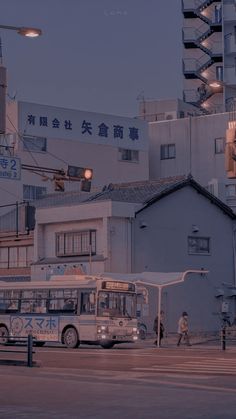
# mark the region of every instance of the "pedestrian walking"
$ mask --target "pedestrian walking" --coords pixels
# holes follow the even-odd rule
[[[178,322],[178,336],[179,334],[177,345],[178,347],[180,344],[183,337],[187,345],[190,346],[191,346],[189,339],[189,335],[188,316],[187,312],[183,312]]]
[[[165,311],[161,310],[160,315],[160,333],[159,342],[159,346],[161,346],[161,340],[163,339],[164,333],[164,326],[162,321],[163,321],[164,312]],[[158,316],[156,316],[153,326],[153,330],[156,334],[156,341],[155,339],[154,343],[157,347],[158,337]]]

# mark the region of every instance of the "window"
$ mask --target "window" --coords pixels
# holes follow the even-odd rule
[[[47,150],[47,139],[43,137],[29,136],[23,136],[23,148],[25,151],[40,152],[46,152]]]
[[[215,154],[221,154],[225,152],[225,138],[221,137],[217,138],[215,138]]]
[[[10,313],[17,312],[19,308],[19,304],[20,292],[21,291],[13,290],[1,291],[0,294],[0,313]]]
[[[139,152],[138,150],[134,150],[128,149],[119,148],[118,153],[119,151],[119,160],[124,161],[134,162],[138,162],[139,160]]]
[[[23,290],[22,292],[22,296],[20,308],[21,313],[46,313],[47,309],[47,305],[48,291],[46,290],[42,290],[38,289],[40,290]]]
[[[90,291],[86,291],[81,293],[81,314],[95,314],[95,293]]]
[[[0,250],[0,268],[8,268],[29,267],[31,264],[33,260],[33,246],[21,246],[15,247],[17,246],[13,247],[1,247]]]
[[[96,254],[96,230],[85,230],[87,231],[67,232],[56,233],[56,256],[80,256],[85,255]]]
[[[23,185],[23,199],[26,200],[33,200],[38,199],[46,195],[47,191],[46,187],[43,187],[31,185]]]
[[[188,253],[191,254],[210,254],[210,238],[206,237],[195,237],[192,236],[188,237]]]
[[[234,184],[229,184],[231,185],[226,185],[226,197],[229,198],[235,198],[236,196],[236,185]]]
[[[136,316],[136,295],[133,294],[113,292],[99,292],[98,299],[98,316],[109,316],[107,317],[113,316],[131,318]]]
[[[77,308],[78,293],[76,289],[66,289],[62,290],[50,290],[49,302],[49,306],[48,308],[50,312],[65,312],[72,313],[76,312]]]
[[[161,145],[161,160],[170,159],[174,159],[176,156],[175,144],[167,144],[165,145]]]

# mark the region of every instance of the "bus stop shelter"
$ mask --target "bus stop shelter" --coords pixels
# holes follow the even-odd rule
[[[161,313],[162,293],[163,288],[182,283],[191,275],[196,274],[201,275],[199,276],[204,277],[209,271],[202,269],[198,270],[190,269],[182,272],[150,272],[146,271],[141,273],[125,274],[127,273],[108,273],[106,272],[101,275],[103,277],[108,277],[113,279],[130,281],[136,283],[137,285],[152,286],[158,289],[158,336],[160,336],[160,317]],[[158,348],[160,343],[158,338],[157,343]]]

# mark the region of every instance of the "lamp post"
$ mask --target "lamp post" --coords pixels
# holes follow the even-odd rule
[[[41,35],[42,35],[42,30],[37,28],[27,27],[23,27],[4,25],[0,25],[0,29],[12,30],[23,36],[32,37],[37,37]]]
[[[0,62],[0,134],[5,134],[6,128],[6,95],[7,81],[6,68]],[[7,30],[12,30],[23,36],[34,38],[39,36],[43,34],[42,33],[41,29],[29,27],[23,27],[4,25],[0,25],[0,29]]]

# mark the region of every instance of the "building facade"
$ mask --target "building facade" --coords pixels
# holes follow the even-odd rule
[[[178,175],[186,175],[191,174],[201,185],[205,187],[212,193],[217,196],[235,210],[236,206],[236,179],[228,179],[226,170],[225,159],[225,155],[226,133],[231,115],[230,113],[224,113],[222,114],[214,114],[203,116],[196,116],[168,121],[150,122],[149,127],[150,155],[150,179],[153,180],[159,178]]]
[[[182,272],[190,269],[209,270],[207,277],[194,278],[183,285],[169,288],[164,293],[163,306],[168,322],[168,331],[176,332],[176,319],[183,310],[188,310],[193,318],[192,327],[194,331],[218,330],[222,303],[226,299],[230,304],[230,317],[235,318],[235,303],[234,294],[236,289],[235,266],[235,232],[234,228],[235,216],[232,210],[190,178],[174,177],[150,182],[133,182],[122,184],[115,184],[92,196],[84,202],[69,202],[68,200],[55,203],[48,198],[39,201],[36,211],[36,226],[34,238],[34,262],[31,267],[32,280],[48,280],[52,275],[79,272],[97,274],[107,272],[127,274],[147,271],[160,272]],[[145,302],[144,319],[150,331],[154,316],[157,311],[157,293],[150,288],[149,293],[149,308]]]
[[[24,200],[30,201],[44,195],[55,191],[55,183],[56,171],[61,170],[67,173],[68,166],[91,168],[93,172],[92,188],[101,187],[110,182],[130,180],[147,180],[149,174],[147,124],[139,119],[122,117],[62,108],[23,102],[10,102],[7,109],[7,134],[0,137],[0,184],[2,205]],[[64,181],[65,191],[80,190],[80,182],[70,181]]]
[[[184,83],[183,98],[185,102],[194,105],[203,114],[224,112],[229,111],[232,106],[235,106],[233,100],[236,96],[236,75],[235,70],[236,60],[236,39],[235,35],[236,21],[236,12],[234,0],[182,0],[183,26],[183,71]]]

